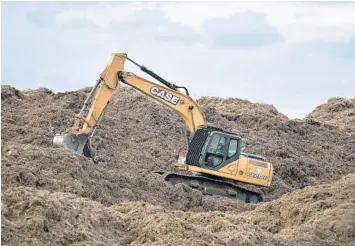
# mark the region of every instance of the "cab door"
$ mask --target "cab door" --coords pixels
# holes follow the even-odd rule
[[[238,160],[240,151],[240,138],[232,135],[218,132],[213,132],[210,136],[205,152],[202,157],[201,167],[212,170],[221,170],[225,167],[233,162]],[[226,170],[227,174],[235,171],[236,166],[236,162],[234,166],[235,167],[228,167],[228,171]],[[234,170],[230,169],[234,168]]]

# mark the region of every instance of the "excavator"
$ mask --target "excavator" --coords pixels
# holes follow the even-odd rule
[[[95,161],[95,157],[92,150],[91,141],[98,123],[102,118],[107,107],[118,86],[122,83],[129,86],[178,113],[186,123],[187,155],[179,157],[174,167],[176,171],[170,172],[166,171],[155,171],[166,181],[173,185],[181,183],[200,191],[205,195],[220,196],[241,200],[247,203],[256,203],[265,201],[260,187],[270,187],[273,176],[273,165],[262,156],[243,152],[241,137],[233,133],[208,124],[203,113],[198,105],[190,96],[187,88],[170,83],[146,67],[139,64],[133,60],[125,53],[112,53],[109,62],[96,81],[95,85],[87,97],[79,113],[75,118],[73,126],[60,134],[56,134],[53,139],[53,146],[66,148]],[[144,72],[159,82],[150,81],[124,70],[126,60],[139,67]]]

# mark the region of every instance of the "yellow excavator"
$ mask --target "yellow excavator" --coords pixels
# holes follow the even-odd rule
[[[100,75],[95,85],[87,97],[81,110],[74,121],[74,125],[61,134],[57,134],[53,139],[53,146],[70,149],[81,155],[95,160],[92,150],[91,141],[97,125],[109,103],[120,82],[133,88],[175,111],[183,118],[187,126],[186,134],[187,140],[187,154],[179,158],[175,166],[176,172],[157,172],[168,182],[174,185],[179,183],[183,183],[208,195],[217,195],[242,200],[248,203],[255,203],[264,201],[262,192],[254,190],[260,187],[270,187],[273,176],[273,165],[262,156],[242,152],[242,140],[240,136],[207,124],[204,115],[197,104],[190,96],[186,87],[176,85],[165,80],[152,71],[129,58],[126,53],[113,53],[106,67]],[[164,85],[154,83],[124,70],[124,64],[128,60]]]

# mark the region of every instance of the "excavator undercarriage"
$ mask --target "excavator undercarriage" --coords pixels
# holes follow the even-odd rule
[[[226,197],[234,199],[241,200],[247,203],[254,203],[263,202],[264,199],[261,193],[243,187],[242,183],[236,184],[227,180],[217,178],[212,176],[201,174],[185,174],[176,172],[172,172],[156,171],[156,173],[160,174],[164,180],[174,185],[179,184],[184,184],[192,188],[200,191],[204,195],[214,195]]]

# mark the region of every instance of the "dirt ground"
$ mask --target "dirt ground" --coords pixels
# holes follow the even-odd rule
[[[355,129],[352,124],[355,99],[331,99],[325,104],[319,106],[303,120],[290,120],[271,105],[252,103],[245,100],[202,97],[197,100],[209,123],[240,134],[245,142],[245,151],[264,155],[275,167],[275,177],[272,187],[262,189],[268,202],[258,205],[246,204],[226,198],[212,198],[182,185],[173,186],[163,181],[151,171],[162,170],[172,170],[180,151],[185,151],[185,124],[175,113],[131,89],[123,87],[118,89],[93,138],[93,146],[99,158],[98,165],[65,149],[53,149],[51,142],[54,134],[71,126],[74,116],[80,109],[90,88],[64,93],[54,93],[47,89],[19,91],[9,86],[1,86],[2,115],[2,151],[2,245],[222,245],[355,245],[355,201],[352,195],[355,191]]]

